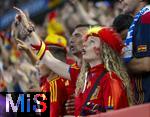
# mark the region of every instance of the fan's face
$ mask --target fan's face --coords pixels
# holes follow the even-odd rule
[[[70,49],[73,54],[80,53],[82,49],[83,39],[85,35],[88,28],[86,27],[78,27],[80,28],[76,28],[73,33],[72,36],[71,40],[70,41]]]
[[[100,54],[101,46],[101,42],[99,38],[100,37],[90,36],[86,39],[88,40],[84,40],[83,44],[83,48],[82,53],[83,59],[89,62],[90,61],[92,61],[96,59],[100,59],[101,52]]]

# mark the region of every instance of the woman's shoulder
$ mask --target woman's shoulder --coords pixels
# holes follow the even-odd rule
[[[108,83],[106,84],[110,83],[114,83],[112,82],[118,83],[115,85],[120,84],[122,84],[122,80],[121,79],[116,73],[112,71],[108,71],[103,78],[102,77],[101,83]]]

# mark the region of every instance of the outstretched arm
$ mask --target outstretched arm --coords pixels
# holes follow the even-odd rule
[[[46,65],[54,72],[63,77],[67,79],[70,79],[70,75],[68,71],[70,66],[59,60],[54,57],[50,52],[51,51],[46,50],[46,51],[41,61]],[[23,11],[15,7],[14,8],[18,11],[20,18],[21,16],[21,22],[24,26],[24,28],[25,28],[29,31],[30,35],[29,33],[29,38],[30,44],[35,45],[39,45],[37,46],[41,45],[41,41],[42,41],[39,37],[33,29],[32,31],[32,27],[31,27],[27,18],[23,12]],[[33,51],[36,53],[37,55],[37,51]]]
[[[52,71],[65,78],[69,80],[70,80],[70,76],[69,71],[70,65],[67,64],[57,59],[48,51],[46,51],[45,55],[43,57],[42,62],[46,64],[44,65],[47,65]]]

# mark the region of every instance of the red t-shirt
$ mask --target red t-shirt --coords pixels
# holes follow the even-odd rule
[[[63,80],[65,79],[59,77],[59,76],[53,80],[49,81],[48,81],[47,77],[49,76],[44,76],[46,77],[42,77],[40,80],[40,83],[41,91],[46,92],[50,92],[50,117],[58,117],[63,115],[65,110],[64,106],[65,102],[67,99],[67,93],[65,85],[65,81],[67,80]]]
[[[105,108],[106,110],[110,108],[117,109],[118,109],[129,106],[128,105],[128,103],[125,89],[122,83],[122,82],[118,76],[113,72],[107,72],[104,76],[99,82],[99,84],[94,92],[91,97],[88,103],[87,102],[87,106],[89,102],[95,105],[99,105]],[[96,80],[105,69],[103,64],[101,64],[89,69],[89,71],[87,79],[86,88],[84,92],[79,94],[80,95],[76,96],[75,103],[75,114],[76,116],[80,115],[83,106],[92,87],[93,87]],[[74,65],[70,67],[70,74],[71,78],[75,83],[78,75],[80,70],[77,66]],[[93,108],[92,106],[91,110]],[[85,108],[86,110],[86,107]]]

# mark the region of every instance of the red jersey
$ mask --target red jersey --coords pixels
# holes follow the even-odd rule
[[[106,110],[111,108],[112,109],[118,109],[129,106],[128,105],[128,103],[125,88],[122,83],[122,82],[118,76],[113,72],[107,72],[99,82],[99,84],[92,95],[90,99],[87,103],[85,109],[88,107],[88,104],[92,104],[93,106],[90,107],[90,110],[92,110],[94,106],[99,105],[102,107],[104,107]],[[105,69],[103,64],[101,64],[89,69],[89,71],[87,79],[86,87],[84,92],[79,94],[80,95],[76,96],[75,103],[75,114],[76,116],[80,115],[81,111],[84,109],[83,106],[87,98],[87,97],[95,83],[96,80]],[[78,75],[80,70],[77,66],[74,65],[70,67],[70,75],[72,80],[76,82],[77,78]]]
[[[50,92],[50,85],[47,79],[49,75],[45,75],[47,76],[42,76],[40,79],[40,88],[42,92]]]
[[[75,82],[69,80],[67,87],[66,85],[68,96],[69,97],[71,95],[75,93],[75,86],[76,88]],[[72,59],[74,58],[72,58],[68,56],[67,55],[66,63],[70,65],[74,65],[72,64],[76,62]]]
[[[59,77],[59,76],[54,79],[55,80],[48,81],[47,77],[49,76],[44,76],[46,77],[43,77],[39,80],[41,81],[40,86],[42,91],[45,92],[50,92],[50,117],[58,117],[63,116],[64,108],[64,104],[67,98],[67,94],[65,85],[65,81],[64,79]]]

